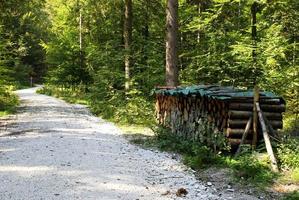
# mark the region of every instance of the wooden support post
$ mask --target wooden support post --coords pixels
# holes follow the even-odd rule
[[[30,80],[30,86],[33,87],[33,77],[31,75]]]
[[[255,86],[254,89],[254,94],[253,115],[253,133],[252,148],[255,149],[257,144],[258,132],[258,116],[256,106],[255,106],[256,104],[259,100],[259,90],[258,86]]]
[[[263,118],[262,111],[261,111],[259,103],[257,102],[255,107],[256,107],[261,125],[263,133],[263,137],[265,142],[267,152],[270,158],[271,165],[272,169],[274,172],[278,172],[279,171],[277,161],[274,154],[271,144],[270,138],[268,133],[267,130],[265,122]]]
[[[246,139],[252,123],[252,118],[251,116],[246,125],[246,127],[242,137],[241,143],[240,143],[238,148],[235,154],[235,156],[236,158],[239,154],[241,150],[241,148],[244,143]]]

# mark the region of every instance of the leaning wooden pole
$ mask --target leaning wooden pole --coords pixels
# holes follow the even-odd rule
[[[251,116],[246,125],[246,127],[244,133],[243,133],[241,141],[237,150],[235,154],[235,157],[237,157],[241,151],[242,146],[244,143],[246,139],[248,134],[251,127],[252,122],[252,118]]]
[[[261,125],[263,134],[263,136],[265,143],[267,152],[270,158],[271,165],[272,169],[274,172],[278,172],[279,171],[277,161],[274,154],[271,144],[270,138],[268,133],[267,130],[265,122],[263,118],[262,111],[261,111],[259,103],[257,102],[255,107],[256,107]]]

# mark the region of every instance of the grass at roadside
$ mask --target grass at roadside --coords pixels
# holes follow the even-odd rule
[[[66,88],[57,86],[48,86],[48,85],[37,91],[38,93],[56,97],[66,101],[66,102],[83,104],[87,105],[90,109],[92,113],[110,121],[120,124],[125,125],[127,124],[144,125],[148,126],[154,122],[154,117],[153,104],[140,95],[139,96],[139,91],[133,90],[126,94],[120,91],[116,91],[110,94],[91,91],[96,89],[85,88],[84,86],[70,87]]]
[[[37,89],[37,93],[55,97],[58,98],[59,98],[67,102],[75,104],[81,104],[86,105],[88,104],[87,97],[84,92],[81,91],[83,90],[76,88],[71,89],[67,89],[56,87],[44,87],[38,90]]]
[[[0,117],[6,116],[7,115],[12,114],[16,111],[16,107],[19,103],[18,97],[12,91],[12,89],[3,87],[1,87],[0,90]]]

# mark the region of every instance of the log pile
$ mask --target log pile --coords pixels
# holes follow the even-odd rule
[[[170,88],[157,88],[155,92],[156,96],[156,115],[158,123],[170,128],[176,134],[183,137],[196,140],[202,138],[200,131],[200,122],[204,120],[208,122],[218,131],[222,132],[228,140],[231,145],[236,145],[240,144],[242,136],[245,130],[247,122],[253,116],[253,91],[246,91],[229,87],[200,85],[199,86]],[[285,110],[285,101],[280,97],[268,92],[259,92],[260,97],[259,102],[265,118],[267,119],[272,129],[276,131],[283,128],[282,119],[282,114]],[[245,142],[251,145],[253,132],[252,125]],[[258,134],[258,138],[260,139],[262,134]]]

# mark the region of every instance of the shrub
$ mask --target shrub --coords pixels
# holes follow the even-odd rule
[[[12,93],[11,88],[0,87],[0,111],[5,112],[13,112],[15,108],[18,103],[18,97],[14,94]]]
[[[259,184],[262,184],[271,182],[276,175],[270,170],[269,165],[265,162],[257,158],[257,156],[253,154],[243,154],[243,155],[234,160],[231,160],[229,165],[233,168],[235,176],[242,179],[246,180],[250,180]]]
[[[282,199],[284,200],[298,200],[299,198],[299,192],[297,191],[294,192],[289,194],[288,194]]]
[[[278,145],[277,152],[277,156],[281,165],[282,168],[289,169],[299,168],[299,140],[297,139],[286,138]]]
[[[215,153],[212,149],[204,144],[197,141],[190,140],[182,138],[172,133],[170,129],[162,126],[158,126],[154,131],[156,134],[156,140],[155,142],[157,147],[163,150],[170,151],[182,154],[184,163],[190,166],[191,168],[196,169],[209,166],[210,165],[220,163],[221,159],[220,155]]]

